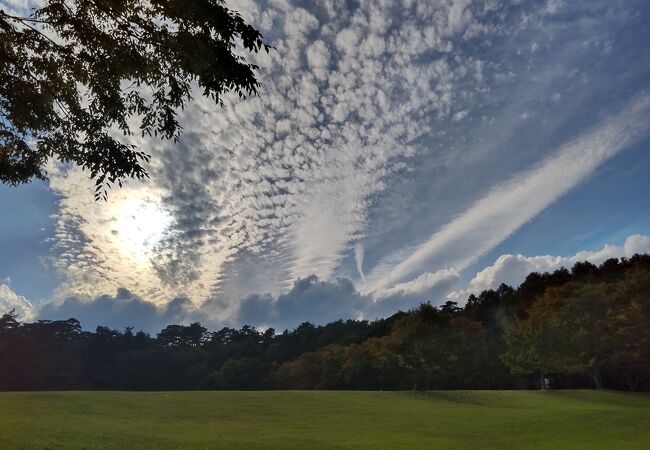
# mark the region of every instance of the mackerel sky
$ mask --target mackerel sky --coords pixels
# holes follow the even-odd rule
[[[109,202],[94,203],[92,181],[78,167],[48,166],[49,180],[14,188],[0,186],[0,313],[14,307],[24,320],[77,317],[87,329],[102,324],[120,328],[128,324],[154,332],[168,323],[198,320],[212,327],[247,324],[290,328],[301,322],[384,316],[427,300],[435,304],[451,299],[463,302],[469,294],[506,283],[517,285],[528,272],[553,270],[585,259],[593,262],[650,251],[650,3],[645,0],[525,1],[354,1],[239,1],[228,2],[259,29],[276,50],[251,58],[259,66],[260,96],[243,101],[231,98],[222,109],[201,97],[181,114],[184,133],[179,144],[138,138],[133,142],[152,155],[149,181],[110,192]],[[20,11],[34,2],[1,1],[2,8]]]

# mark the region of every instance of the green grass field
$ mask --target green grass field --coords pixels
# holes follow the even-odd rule
[[[304,449],[323,448],[414,449],[514,448],[583,449],[650,449],[650,396],[596,391],[454,391],[422,393],[370,392],[275,391],[271,392],[78,392],[0,393],[0,449],[142,449],[282,448]]]

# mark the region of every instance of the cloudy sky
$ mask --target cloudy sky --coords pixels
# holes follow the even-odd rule
[[[427,301],[464,300],[468,294],[507,283],[517,285],[528,272],[552,270],[584,259],[599,263],[608,258],[650,252],[650,32],[650,3],[644,0],[609,1],[337,0],[234,0],[228,3],[262,31],[275,50],[255,57],[262,86],[259,98],[227,101],[223,109],[201,98],[182,113],[184,134],[179,144],[141,139],[134,142],[153,156],[149,181],[111,192],[108,203],[95,203],[89,175],[76,168],[49,166],[50,180],[15,188],[0,186],[0,311],[15,308],[25,320],[78,317],[86,329],[101,323],[120,328],[128,324],[154,332],[169,323],[198,320],[212,327],[247,324],[290,328],[303,321],[324,322],[341,318],[375,318]],[[22,8],[27,1],[1,2],[4,8]]]

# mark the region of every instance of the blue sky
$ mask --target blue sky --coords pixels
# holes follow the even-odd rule
[[[78,316],[85,327],[134,325],[153,330],[171,321],[200,320],[210,325],[294,326],[300,322],[386,315],[425,300],[441,302],[505,283],[517,284],[526,272],[552,270],[585,258],[594,262],[650,250],[650,48],[650,5],[644,1],[382,1],[375,2],[278,0],[265,2],[241,1],[230,4],[260,29],[277,50],[256,56],[262,87],[259,99],[229,99],[223,109],[201,98],[181,115],[185,132],[179,144],[143,139],[133,141],[153,155],[149,183],[128,183],[124,189],[112,192],[108,203],[95,204],[88,175],[76,168],[49,165],[50,180],[16,188],[0,187],[0,308],[15,308],[27,319]],[[2,4],[19,10],[25,2]]]

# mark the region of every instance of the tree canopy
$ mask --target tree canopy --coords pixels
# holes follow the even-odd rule
[[[221,104],[223,95],[232,91],[242,97],[256,95],[259,84],[255,74],[257,67],[237,53],[238,49],[256,53],[262,49],[269,50],[260,33],[236,12],[227,8],[222,0],[195,0],[188,2],[177,0],[46,0],[43,7],[33,10],[27,17],[0,10],[0,182],[15,185],[46,177],[45,164],[51,159],[77,164],[89,171],[96,184],[96,199],[105,198],[107,188],[128,178],[142,179],[149,176],[143,164],[151,157],[124,139],[137,126],[142,134],[177,141],[182,129],[176,113],[192,98],[193,85],[197,85],[204,95]]]
[[[349,320],[317,325],[306,322],[291,331],[259,330],[246,325],[239,329],[226,327],[212,333],[197,322],[186,325],[168,325],[155,336],[127,327],[123,332],[100,326],[93,332],[84,331],[76,319],[21,323],[13,312],[0,317],[0,389],[371,389],[500,389],[545,387],[547,377],[552,388],[580,388],[589,386],[631,390],[650,390],[650,255],[637,255],[629,259],[609,260],[597,267],[583,263],[551,273],[531,273],[517,289],[505,285],[473,295],[463,307],[451,301],[437,307],[428,304],[375,321]]]

